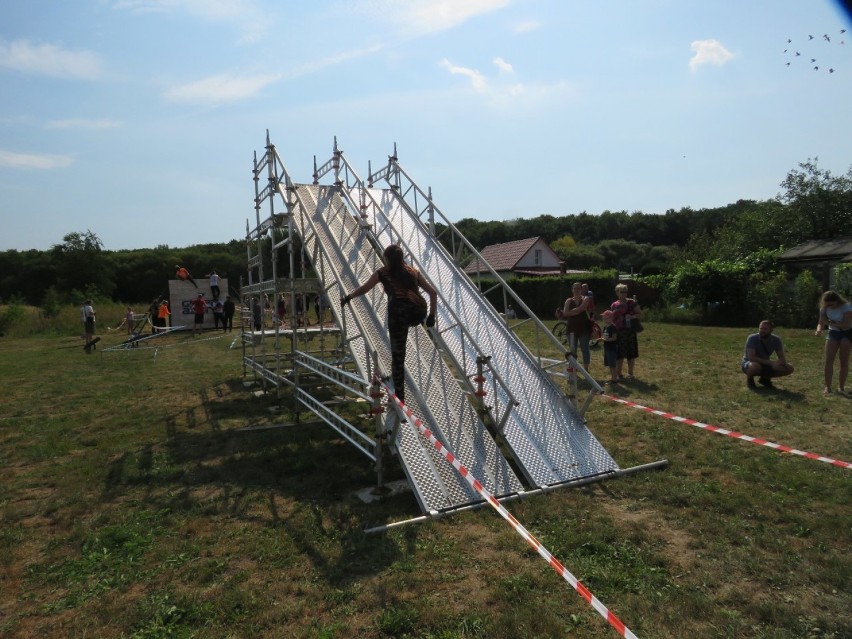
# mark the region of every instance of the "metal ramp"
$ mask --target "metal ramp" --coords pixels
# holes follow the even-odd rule
[[[382,243],[399,242],[404,246],[411,259],[424,273],[439,292],[441,300],[438,325],[443,339],[457,360],[475,361],[478,351],[490,356],[490,369],[486,376],[498,373],[506,385],[493,385],[497,396],[491,400],[506,407],[508,417],[501,430],[527,480],[536,487],[551,486],[581,478],[618,471],[619,467],[586,426],[584,420],[559,387],[507,325],[505,321],[456,264],[423,223],[408,208],[396,189],[383,190],[371,188],[365,194],[371,205],[366,209]],[[472,339],[465,339],[458,327],[462,324]],[[352,191],[353,198],[362,196],[357,188]]]
[[[503,496],[521,492],[523,487],[470,403],[465,397],[424,328],[418,327],[410,331],[406,362],[406,384],[408,403],[424,422],[465,461],[494,495]],[[336,300],[365,281],[382,264],[368,230],[364,228],[341,197],[339,186],[293,185],[289,189],[291,214],[309,256],[327,290],[335,289],[330,299]],[[404,424],[393,430],[397,416],[393,414],[387,418],[394,445],[421,507],[426,512],[437,513],[481,501],[481,497],[443,460],[435,449],[425,444],[411,424]],[[367,367],[372,352],[377,353],[379,361],[390,362],[390,348],[386,322],[386,297],[380,286],[367,295],[356,299],[343,310],[333,302],[330,307],[342,329],[343,337],[353,354],[354,361],[364,379],[369,381],[371,372]]]
[[[553,379],[551,366],[566,365],[532,353],[457,264],[455,247],[449,253],[436,234],[433,213],[438,210],[430,198],[413,183],[404,189],[400,175],[407,177],[391,155],[387,167],[361,181],[336,146],[331,160],[314,171],[314,184],[294,184],[267,135],[266,153],[255,165],[257,227],[247,230],[247,240],[259,244],[256,256],[249,251],[249,289],[263,291],[275,284],[275,250],[292,241],[275,239],[273,232],[287,226],[289,237],[300,236],[304,256],[313,265],[340,331],[341,343],[358,372],[341,385],[364,398],[375,374],[385,377],[390,363],[390,346],[386,323],[386,297],[380,285],[342,309],[337,300],[367,280],[381,264],[380,251],[390,243],[402,244],[411,262],[429,279],[439,294],[437,329],[410,329],[406,360],[406,403],[497,499],[524,494],[525,488],[503,453],[508,453],[530,489],[545,490],[562,485],[576,485],[633,471],[622,471],[585,425],[582,412]],[[400,421],[395,411],[377,424],[375,443],[298,388],[298,367],[334,379],[333,365],[298,354],[294,341],[294,387],[297,400],[318,415],[377,463],[381,483],[381,442],[385,438],[399,458],[423,512],[435,515],[480,503],[482,499],[418,433],[414,426]],[[273,280],[252,284],[252,268],[257,268],[263,281],[260,238],[268,232],[273,241]],[[277,386],[286,380],[264,362],[251,361],[248,366]],[[534,315],[538,327],[564,354],[564,348]],[[518,307],[530,311],[497,276]],[[319,185],[319,178],[333,172],[332,186]],[[260,207],[269,200],[269,218],[261,220]],[[260,189],[260,174],[266,169],[268,186]],[[285,214],[275,213],[275,203],[284,200]],[[489,389],[488,405],[481,401],[483,384]],[[373,188],[378,180],[387,180],[390,189]],[[587,377],[598,393],[602,389]],[[428,205],[422,210],[416,198]]]

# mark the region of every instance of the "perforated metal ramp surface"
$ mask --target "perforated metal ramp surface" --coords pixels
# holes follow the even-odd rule
[[[385,229],[382,239],[385,244],[398,239],[389,232],[389,226],[401,235],[406,249],[440,291],[444,304],[439,310],[439,326],[449,326],[453,323],[446,308],[454,309],[482,352],[492,357],[491,363],[520,404],[512,410],[503,431],[507,443],[511,447],[529,482],[540,488],[619,469],[618,465],[586,426],[583,419],[568,401],[564,394],[492,307],[483,298],[468,277],[458,268],[425,227],[403,204],[400,197],[391,190],[370,188],[366,190],[382,211],[374,221],[378,229]],[[469,340],[463,340],[460,330],[447,330],[442,335],[449,348],[459,360],[466,349],[468,358],[476,359]],[[511,399],[499,386],[496,401],[506,404]]]
[[[520,492],[524,488],[461,390],[423,328],[410,329],[406,361],[406,400],[414,411],[494,495],[501,496]],[[338,186],[295,185],[299,205],[293,217],[322,282],[327,286],[336,282],[339,296],[351,291],[367,280],[381,264],[379,257],[360,229],[357,220],[340,196]],[[427,512],[443,511],[478,502],[481,498],[416,430],[413,425],[404,424],[398,429],[395,443],[400,459],[422,509]],[[341,311],[334,294],[330,295],[332,306],[361,374],[366,377],[367,352],[376,351],[386,370],[390,369],[390,349],[386,321],[386,297],[380,285],[365,296],[355,299]]]

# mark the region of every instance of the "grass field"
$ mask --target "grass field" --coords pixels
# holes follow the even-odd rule
[[[364,528],[420,515],[411,493],[364,505],[353,493],[376,482],[369,461],[327,427],[308,423],[275,429],[240,429],[293,421],[294,414],[269,410],[276,402],[244,385],[240,351],[229,338],[173,339],[159,351],[84,354],[78,337],[1,338],[0,348],[0,637],[22,639],[40,637],[309,637],[318,638],[387,637],[450,638],[614,637],[618,634],[490,508],[367,535]],[[715,434],[599,398],[588,411],[589,427],[623,468],[665,458],[670,466],[587,487],[510,502],[506,507],[640,638],[852,638],[852,514],[849,470]],[[841,460],[852,461],[852,398],[821,396],[822,341],[806,331],[779,329],[797,373],[777,382],[779,390],[749,392],[737,367],[747,330],[688,327],[650,323],[641,337],[636,379],[616,395],[655,408]],[[602,379],[601,351],[594,351],[592,372]],[[101,347],[118,341],[118,335],[105,335]]]

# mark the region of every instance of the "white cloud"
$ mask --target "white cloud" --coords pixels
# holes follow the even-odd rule
[[[513,73],[514,70],[511,64],[507,62],[501,57],[495,57],[492,61],[498,68],[501,73]]]
[[[498,57],[493,59],[494,64],[504,73],[512,73],[512,80],[506,79],[502,81],[495,78],[488,78],[478,70],[454,64],[445,58],[441,61],[440,66],[448,70],[451,74],[465,76],[470,82],[471,86],[479,97],[480,104],[501,110],[522,111],[534,110],[554,101],[560,102],[570,98],[576,92],[574,88],[561,81],[551,84],[539,84],[527,85],[514,79],[514,71],[511,65]]]
[[[516,33],[528,33],[536,30],[541,27],[541,23],[536,20],[529,20],[518,23],[512,30]]]
[[[113,4],[113,8],[119,10],[128,10],[134,13],[139,14],[164,12],[168,9],[167,5],[175,3],[164,0],[118,0]]]
[[[44,126],[45,129],[82,129],[97,130],[115,128],[122,125],[118,121],[106,119],[95,119],[73,118],[71,119],[47,121]]]
[[[240,101],[254,97],[266,87],[280,80],[280,75],[239,76],[228,74],[221,74],[169,89],[164,95],[166,99],[174,102],[211,103],[217,104]]]
[[[363,48],[351,50],[333,54],[325,58],[306,63],[287,72],[284,77],[292,78],[310,74],[331,66],[339,64],[355,59],[371,55],[380,51],[385,47],[381,43]]]
[[[67,167],[73,163],[73,158],[69,156],[38,154],[24,154],[0,150],[0,166],[12,168],[25,169],[38,169],[42,170]]]
[[[221,104],[241,101],[255,97],[266,87],[279,82],[316,73],[328,67],[382,51],[383,45],[374,45],[368,47],[335,53],[323,58],[307,62],[280,73],[259,75],[241,75],[226,73],[216,75],[169,89],[163,94],[168,101],[207,104]]]
[[[241,33],[241,41],[252,42],[259,40],[267,28],[269,10],[263,10],[252,0],[117,0],[113,5],[113,9],[129,11],[134,14],[164,13],[181,11],[193,16],[212,22],[222,22],[234,24]]]
[[[472,18],[505,8],[511,4],[512,0],[408,0],[401,2],[390,0],[365,0],[357,4],[356,10],[374,15],[382,19],[388,19],[406,33],[419,35],[447,30],[457,26]]]
[[[689,63],[689,67],[693,70],[704,64],[712,64],[716,66],[721,66],[733,58],[734,54],[729,51],[718,41],[714,39],[700,40],[691,42],[691,49],[695,52]]]
[[[469,78],[473,89],[478,92],[484,92],[487,87],[486,79],[479,71],[472,69],[455,65],[454,65],[445,58],[441,62],[441,66],[447,69],[450,73],[464,76]]]
[[[101,60],[96,54],[85,51],[73,51],[49,44],[33,44],[26,40],[17,40],[13,42],[0,41],[0,66],[22,72],[64,78],[71,78],[93,80],[101,77],[103,72]]]

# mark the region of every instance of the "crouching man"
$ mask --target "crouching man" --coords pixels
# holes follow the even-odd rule
[[[762,320],[759,325],[758,333],[752,334],[747,338],[742,365],[742,371],[747,375],[747,385],[750,390],[756,388],[754,379],[756,375],[761,385],[770,388],[774,388],[771,378],[785,376],[792,374],[794,370],[793,366],[786,361],[783,344],[780,338],[772,334],[774,326],[770,320]],[[775,360],[771,359],[773,354],[777,355]]]

